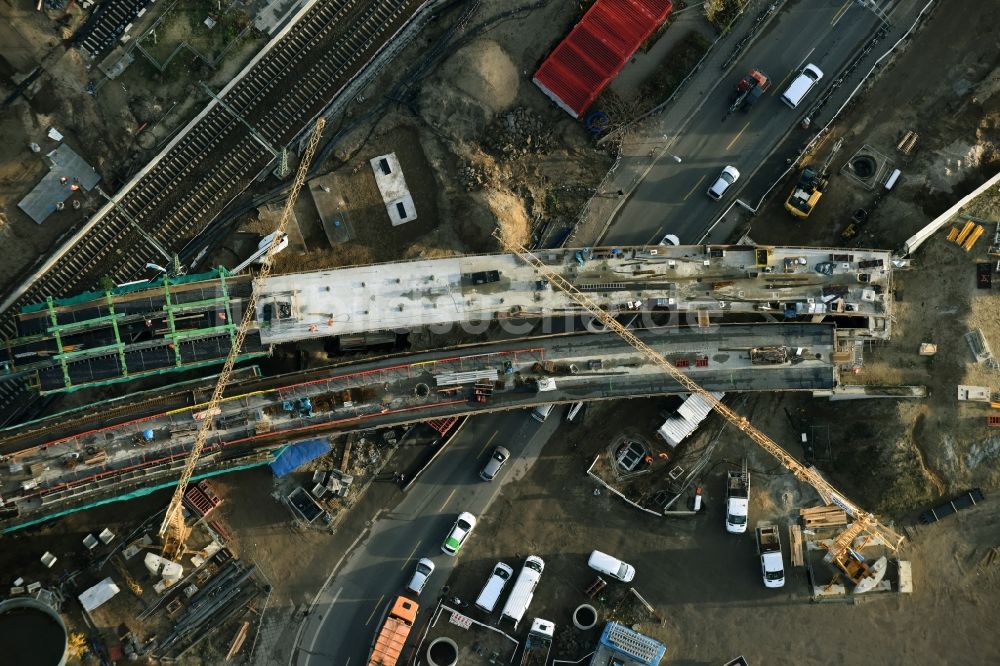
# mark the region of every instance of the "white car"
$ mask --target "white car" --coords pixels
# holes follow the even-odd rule
[[[472,514],[468,512],[462,512],[459,516],[442,545],[441,549],[446,555],[455,556],[461,548],[467,538],[476,524],[476,517]]]
[[[714,200],[720,200],[731,185],[735,183],[740,178],[740,173],[734,166],[728,165],[722,171],[717,179],[707,191],[707,195]]]
[[[659,245],[662,246],[680,246],[680,240],[678,236],[671,234],[667,234],[660,240]]]
[[[406,589],[412,592],[419,597],[435,568],[433,561],[428,558],[421,558],[417,564],[414,573],[406,587]]]

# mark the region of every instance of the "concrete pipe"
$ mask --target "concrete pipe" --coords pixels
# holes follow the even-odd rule
[[[68,637],[65,625],[61,617],[49,606],[35,599],[26,597],[9,599],[0,603],[0,662],[12,664],[31,664],[39,666],[63,666],[66,662],[66,656]]]
[[[458,659],[458,646],[452,639],[445,637],[441,637],[436,639],[430,643],[427,649],[427,658],[429,666],[456,666]]]
[[[580,630],[588,630],[592,628],[597,624],[598,616],[596,609],[592,606],[588,604],[582,604],[573,611],[573,623],[576,628]]]

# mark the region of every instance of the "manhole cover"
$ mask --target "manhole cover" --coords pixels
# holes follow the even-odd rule
[[[852,161],[851,164],[852,169],[857,176],[861,178],[869,178],[874,175],[877,167],[875,159],[870,156],[863,155],[855,157]]]

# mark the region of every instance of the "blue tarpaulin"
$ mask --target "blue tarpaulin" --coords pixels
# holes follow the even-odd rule
[[[331,447],[328,439],[315,439],[301,442],[291,445],[282,450],[276,459],[270,466],[275,476],[279,478],[284,476],[301,466],[329,451]]]

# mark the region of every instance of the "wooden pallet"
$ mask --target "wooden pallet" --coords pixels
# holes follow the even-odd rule
[[[804,527],[809,528],[848,525],[848,518],[846,513],[842,508],[832,505],[800,509],[800,516]]]
[[[805,566],[803,550],[804,544],[800,525],[795,524],[789,524],[789,540],[791,551],[791,556],[792,566],[801,567]]]

